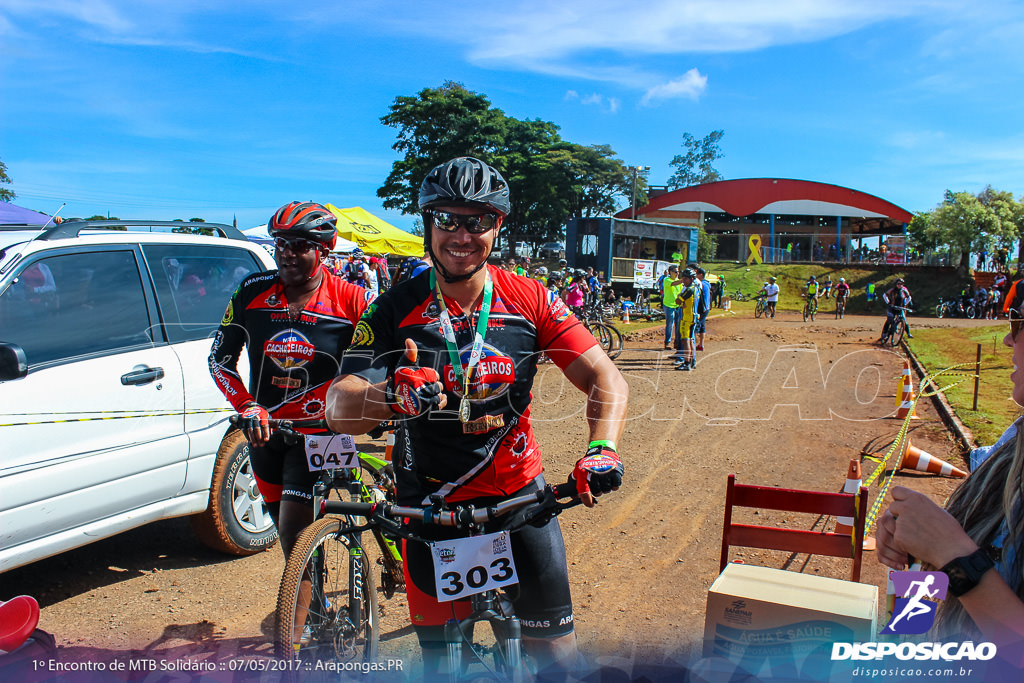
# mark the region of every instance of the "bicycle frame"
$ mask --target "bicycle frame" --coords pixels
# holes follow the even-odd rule
[[[408,539],[423,542],[397,520],[408,518],[431,524],[468,529],[470,537],[482,533],[485,523],[535,504],[536,508],[531,515],[525,514],[505,527],[510,531],[523,527],[540,515],[557,515],[562,511],[579,503],[578,498],[564,504],[557,501],[575,493],[567,484],[556,487],[547,485],[543,490],[501,502],[491,507],[476,509],[471,506],[447,509],[442,498],[433,496],[435,506],[426,508],[402,507],[385,503],[364,503],[324,502],[321,506],[325,512],[365,518],[366,523],[346,529],[344,533],[355,533],[379,527]],[[495,588],[469,596],[472,611],[469,616],[459,621],[452,619],[445,626],[446,651],[450,678],[457,681],[462,675],[462,646],[467,642],[466,631],[476,623],[486,621],[490,623],[497,643],[495,654],[500,665],[513,672],[522,671],[521,624],[501,590]],[[469,642],[472,651],[486,668],[482,655],[486,654]]]

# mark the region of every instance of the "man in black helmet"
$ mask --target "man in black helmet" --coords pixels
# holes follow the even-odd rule
[[[380,297],[359,323],[353,345],[328,396],[328,422],[337,432],[364,433],[384,420],[400,420],[394,451],[399,504],[429,505],[435,493],[451,503],[490,504],[538,489],[544,485],[540,452],[531,427],[530,394],[539,356],[544,352],[587,397],[588,445],[571,475],[583,504],[593,506],[593,496],[619,488],[623,468],[616,452],[626,411],[628,388],[620,373],[559,297],[536,282],[485,264],[510,205],[509,189],[500,173],[480,160],[463,157],[441,164],[430,172],[421,187],[419,206],[423,212],[425,249],[432,259],[432,270],[395,287]],[[564,546],[556,518],[539,528],[528,526],[512,535],[511,544],[520,582],[515,612],[521,621],[524,645],[540,666],[575,667],[577,655]],[[443,657],[443,625],[455,612],[461,618],[470,612],[467,600],[439,604],[427,545],[408,541],[404,554],[410,614],[422,647],[427,674],[435,673]],[[426,526],[416,532],[434,540],[451,536],[447,529]]]

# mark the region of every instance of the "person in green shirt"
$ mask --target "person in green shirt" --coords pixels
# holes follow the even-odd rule
[[[666,274],[660,280],[662,299],[662,305],[665,312],[666,321],[664,350],[669,350],[674,348],[678,350],[681,346],[679,336],[676,332],[679,310],[676,299],[683,286],[674,284],[678,277],[678,266],[673,264],[668,267]]]

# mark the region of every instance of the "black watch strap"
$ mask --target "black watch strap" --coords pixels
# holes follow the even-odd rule
[[[970,554],[954,559],[941,569],[949,578],[949,592],[956,597],[960,597],[978,585],[983,575],[995,566],[990,556],[981,548]]]

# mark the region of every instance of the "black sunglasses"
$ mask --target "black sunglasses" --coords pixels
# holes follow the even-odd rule
[[[313,249],[321,247],[318,243],[302,238],[290,238],[279,237],[275,238],[275,249],[286,249],[295,254],[304,254]]]
[[[1023,323],[1024,323],[1024,317],[1015,309],[1010,308],[1008,316],[1010,327],[1011,338],[1015,341]]]
[[[446,232],[455,232],[461,224],[470,234],[482,234],[496,227],[498,223],[498,215],[491,213],[476,215],[463,215],[449,212],[432,210],[427,213],[432,217],[433,225]]]

